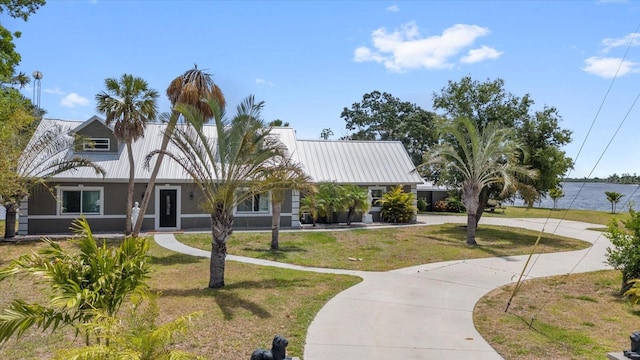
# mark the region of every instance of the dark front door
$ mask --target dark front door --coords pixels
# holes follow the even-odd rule
[[[173,189],[163,190],[161,188],[159,199],[159,208],[160,214],[159,223],[159,227],[176,227],[177,223],[177,190]]]

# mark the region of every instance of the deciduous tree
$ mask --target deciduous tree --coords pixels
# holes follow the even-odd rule
[[[424,155],[436,141],[436,121],[437,117],[434,113],[425,111],[415,104],[401,100],[386,92],[374,91],[364,95],[362,101],[353,104],[350,109],[345,107],[340,115],[346,122],[346,129],[353,132],[346,137],[355,140],[390,140],[401,141],[407,150],[414,164],[418,165],[422,163]]]
[[[458,82],[450,81],[440,92],[433,95],[433,109],[444,111],[444,116],[450,119],[466,117],[472,120],[480,132],[491,123],[497,123],[503,127],[514,129],[516,139],[526,151],[521,153],[518,159],[519,163],[536,170],[539,175],[535,178],[519,178],[517,182],[517,190],[528,205],[532,205],[535,201],[559,184],[563,175],[573,167],[573,162],[560,148],[571,141],[571,130],[559,128],[561,118],[556,108],[544,106],[543,110],[536,111],[532,109],[534,102],[528,93],[520,98],[505,90],[503,79],[477,81],[466,75]],[[499,186],[491,186],[481,193],[480,205],[477,219],[479,220],[489,198],[498,196],[504,190]],[[455,174],[445,174],[433,171],[430,177],[442,183],[453,186],[459,185]]]

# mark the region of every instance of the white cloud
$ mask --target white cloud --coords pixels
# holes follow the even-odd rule
[[[486,60],[499,58],[503,53],[503,52],[498,51],[493,48],[486,46],[482,46],[481,48],[469,50],[466,56],[464,56],[459,60],[463,63],[470,63],[468,64],[480,62]]]
[[[371,61],[383,64],[388,69],[395,72],[401,72],[414,69],[440,69],[453,67],[452,59],[474,43],[477,38],[488,35],[490,30],[476,25],[458,24],[444,30],[441,35],[422,37],[414,21],[403,25],[399,30],[389,32],[384,28],[380,28],[372,32],[373,50],[367,47],[358,47],[354,53],[354,61],[359,62]],[[480,56],[485,56],[485,59],[494,59],[503,54],[489,47],[483,47],[471,55],[471,51],[466,57],[468,63],[472,60],[481,61]]]
[[[44,92],[50,94],[63,95],[66,93],[62,91],[62,90],[58,88],[52,89],[46,88],[48,89],[44,89]]]
[[[605,78],[612,78],[617,75],[619,77],[631,73],[636,73],[640,72],[640,64],[630,61],[623,61],[622,58],[600,57],[593,56],[585,60],[585,66],[581,69],[588,73]]]
[[[387,11],[394,12],[399,12],[400,10],[398,6],[399,5],[393,4],[395,5],[392,5],[386,8]]]
[[[602,52],[606,53],[617,47],[640,46],[640,33],[631,33],[627,35],[620,38],[606,38],[602,40],[603,49]]]
[[[255,82],[256,82],[257,85],[263,85],[272,87],[275,86],[274,83],[271,82],[267,80],[260,78],[256,78]]]
[[[85,106],[89,104],[89,99],[83,97],[75,93],[69,93],[69,94],[62,98],[60,104],[65,107],[72,108],[79,106]]]

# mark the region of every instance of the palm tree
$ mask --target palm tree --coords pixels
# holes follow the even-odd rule
[[[477,224],[476,220],[481,191],[492,184],[503,184],[503,195],[510,190],[512,185],[517,181],[516,176],[519,175],[530,178],[535,176],[535,172],[519,164],[517,158],[520,152],[520,145],[514,139],[512,129],[502,128],[495,122],[488,124],[482,132],[469,118],[462,117],[454,120],[450,125],[443,128],[443,133],[451,135],[451,143],[442,143],[434,147],[430,154],[430,158],[427,163],[440,165],[453,170],[461,175],[462,200],[467,212],[467,245],[477,245],[475,238]]]
[[[211,108],[202,99],[214,98],[223,113],[226,102],[224,96],[221,90],[212,80],[211,75],[199,69],[194,64],[194,68],[175,78],[170,84],[166,91],[168,97],[173,108],[169,117],[160,149],[147,185],[140,209],[138,218],[133,230],[133,235],[137,236],[141,230],[144,216],[154,189],[155,182],[169,142],[175,128],[180,117],[180,112],[175,108],[178,103],[188,104],[196,108],[202,116],[202,123],[208,122],[214,115]]]
[[[229,120],[216,98],[208,98],[206,103],[210,108],[215,124],[216,136],[211,136],[203,124],[206,118],[202,111],[187,104],[178,104],[173,108],[182,115],[188,126],[176,127],[171,136],[171,143],[178,149],[174,152],[157,150],[147,155],[147,165],[155,155],[163,154],[179,164],[191,177],[203,194],[202,208],[210,212],[212,231],[212,243],[209,288],[220,288],[224,286],[224,274],[228,240],[233,231],[234,211],[237,205],[259,194],[265,194],[274,189],[282,188],[280,181],[264,181],[273,167],[279,165],[285,167],[284,171],[295,171],[286,167],[286,147],[270,134],[270,130],[260,118],[263,102],[256,103],[253,96],[249,96],[237,108],[236,114]]]
[[[343,188],[339,185],[335,183],[323,183],[318,186],[318,190],[315,196],[315,202],[317,214],[320,218],[323,218],[325,223],[332,224],[334,219],[334,213],[346,210],[346,203],[343,196]]]
[[[347,225],[350,225],[353,220],[354,215],[357,213],[364,213],[369,209],[370,203],[368,196],[368,190],[353,184],[342,185],[343,190],[342,194],[344,198],[345,203],[348,210],[347,217]]]
[[[299,214],[300,218],[305,212],[311,216],[313,226],[315,227],[318,216],[318,212],[315,193],[306,193],[301,194],[300,203]]]
[[[624,195],[620,193],[616,192],[605,191],[605,196],[606,194],[607,199],[611,204],[612,209],[611,214],[615,213],[616,209],[616,206]]]
[[[60,326],[72,326],[81,331],[82,325],[92,320],[99,310],[112,317],[117,313],[122,303],[133,294],[143,294],[149,289],[145,282],[150,271],[147,259],[148,243],[127,236],[117,248],[107,247],[106,243],[99,245],[84,217],[73,222],[73,231],[80,237],[75,241],[79,251],[70,252],[61,248],[60,244],[51,240],[44,239],[48,246],[37,253],[27,254],[12,262],[6,267],[0,270],[0,280],[23,275],[28,275],[41,282],[49,284],[52,290],[48,304],[28,303],[19,299],[13,300],[0,314],[0,345],[14,335],[20,335],[30,327],[35,326],[45,330],[49,328],[54,331]],[[85,332],[85,342],[89,344],[89,335]]]
[[[279,250],[279,240],[280,218],[282,205],[285,197],[285,191],[289,190],[302,191],[308,193],[312,193],[315,191],[310,177],[304,173],[303,169],[300,165],[293,162],[289,159],[268,170],[265,180],[266,183],[278,184],[271,191],[272,215],[272,237],[270,246],[271,250]]]
[[[564,197],[564,194],[561,187],[555,187],[549,191],[549,196],[552,198],[553,202],[553,209],[556,210],[557,208],[557,202],[560,198]]]
[[[73,149],[76,140],[68,134],[68,129],[56,124],[47,126],[41,125],[37,128],[33,136],[27,144],[18,160],[13,158],[10,154],[6,154],[12,164],[10,180],[11,184],[6,191],[11,192],[6,194],[0,194],[6,210],[5,229],[4,238],[10,238],[15,236],[15,227],[16,215],[19,203],[33,189],[39,185],[47,187],[46,181],[56,175],[69,171],[74,171],[81,167],[89,167],[94,169],[97,174],[104,176],[106,171],[91,161],[80,156],[67,156],[69,149]]]
[[[157,99],[159,95],[157,91],[149,88],[148,84],[144,79],[128,74],[123,74],[120,79],[112,78],[105,79],[106,90],[96,95],[97,111],[106,115],[106,125],[114,124],[114,135],[120,140],[125,142],[127,150],[129,163],[129,179],[127,197],[125,232],[130,235],[132,228],[132,222],[131,217],[135,177],[135,167],[132,149],[132,143],[143,137],[147,123],[154,120],[157,116]]]

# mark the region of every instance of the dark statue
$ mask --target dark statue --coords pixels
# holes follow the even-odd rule
[[[631,343],[631,350],[626,350],[623,352],[624,356],[630,359],[640,359],[640,331],[637,331],[632,333],[630,337]]]
[[[286,348],[288,344],[288,340],[280,335],[276,335],[273,340],[271,350],[259,349],[255,350],[252,354],[250,360],[280,360],[291,359],[286,356]]]

